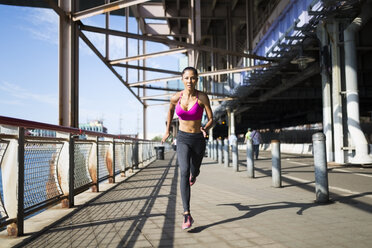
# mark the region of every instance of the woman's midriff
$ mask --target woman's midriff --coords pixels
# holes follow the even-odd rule
[[[201,124],[201,120],[192,120],[188,121],[184,120],[179,120],[180,125],[178,129],[184,132],[191,133],[198,133],[202,132],[200,130]]]

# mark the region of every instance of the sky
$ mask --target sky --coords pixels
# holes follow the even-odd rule
[[[59,86],[58,77],[58,30],[59,16],[52,10],[46,9],[0,5],[0,116],[5,116],[52,124],[58,124],[58,90]],[[80,38],[79,53],[79,123],[86,123],[100,118],[108,129],[108,133],[115,134],[143,134],[142,105],[90,49]],[[148,102],[155,105],[148,107],[147,116],[147,134],[149,139],[155,136],[163,134],[168,106],[158,104],[164,102]],[[185,55],[175,54],[146,60],[146,66],[151,67],[179,71],[179,59]],[[125,39],[110,36],[110,59],[116,59],[125,57]],[[104,35],[90,33],[86,33],[87,36],[104,56],[105,39]],[[110,29],[125,31],[125,17],[110,16]],[[82,23],[93,26],[104,27],[104,14],[84,19]],[[165,45],[147,42],[146,47],[147,54],[169,49]],[[129,39],[129,56],[137,55],[137,41]],[[146,79],[167,77],[172,75],[157,73],[146,73]],[[135,20],[131,18],[129,22],[129,32],[137,34],[137,26]],[[138,82],[137,71],[129,70],[129,83]],[[146,95],[157,95],[168,93],[163,91],[148,91]],[[117,71],[125,78],[125,69],[116,67]],[[155,86],[165,86],[162,82]]]

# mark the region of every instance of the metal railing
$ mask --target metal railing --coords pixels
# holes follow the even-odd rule
[[[106,181],[114,184],[116,175],[120,174],[124,177],[127,172],[147,165],[157,158],[154,147],[158,142],[138,139],[59,126],[0,116],[0,204],[0,227],[8,226],[8,234],[18,236],[23,235],[24,223],[25,218],[50,206],[59,203],[64,207],[74,207],[74,196],[90,188],[95,192],[99,192],[99,183]],[[33,136],[41,133],[46,133],[53,137]],[[34,132],[36,131],[44,130],[47,132]]]

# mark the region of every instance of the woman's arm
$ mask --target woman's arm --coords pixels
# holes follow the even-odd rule
[[[211,126],[213,125],[213,113],[211,109],[210,104],[209,98],[205,93],[201,92],[199,98],[204,106],[206,113],[208,121],[204,127],[201,127],[201,132],[202,130],[204,136],[205,138],[207,134],[206,134]]]
[[[170,104],[167,117],[167,121],[166,130],[161,141],[161,143],[164,143],[169,136],[170,134],[170,130],[171,124],[173,117],[178,98],[178,93],[176,93],[176,94],[172,96],[170,100]]]

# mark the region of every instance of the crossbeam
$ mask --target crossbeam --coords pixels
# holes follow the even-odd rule
[[[130,57],[120,59],[112,60],[110,62],[111,65],[119,64],[120,63],[124,63],[132,61],[141,60],[155,57],[173,54],[187,52],[188,49],[182,48],[178,48],[174,49],[171,49],[167,51],[158,52],[156,53],[152,53],[141,55]]]
[[[154,90],[158,90],[165,91],[176,92],[181,91],[184,89],[166,88],[162,87],[146,86],[134,86],[134,88],[139,88],[143,89],[144,88]],[[228,97],[230,97],[230,95],[218,93],[214,92],[214,93],[203,91],[205,94],[213,96]]]
[[[227,69],[220,70],[207,72],[203,72],[198,75],[201,77],[203,77],[217,75],[232,73],[236,73],[246,71],[254,70],[256,69],[269,67],[273,65],[272,63],[268,63],[268,64],[259,65],[248,67],[239,68]],[[140,82],[129,84],[130,87],[143,85],[151,83],[160,82],[166,82],[174,80],[179,80],[183,77],[181,76],[172,76],[174,77],[161,78],[149,80],[142,81]]]
[[[139,70],[152,71],[161,73],[174,74],[178,75],[181,74],[179,71],[175,71],[162,69],[147,67],[131,65],[123,64],[116,64],[112,66],[114,66],[126,68]]]
[[[150,99],[155,98],[168,97],[174,95],[174,93],[167,93],[169,94],[154,95],[141,97],[142,100]]]
[[[118,0],[118,1],[101,5],[96,7],[81,11],[74,13],[72,19],[74,21],[78,21],[82,19],[109,12],[125,8],[142,3],[150,1],[151,0]]]
[[[223,49],[206,46],[196,45],[189,43],[173,40],[162,38],[155,37],[147,35],[142,35],[121,31],[115,30],[96,27],[85,25],[81,25],[80,28],[86,31],[104,34],[107,34],[116,36],[142,40],[149,41],[171,45],[202,51],[204,51],[240,57],[244,57],[261,60],[266,61],[272,61],[275,59],[260,56],[252,54],[241,53]]]

